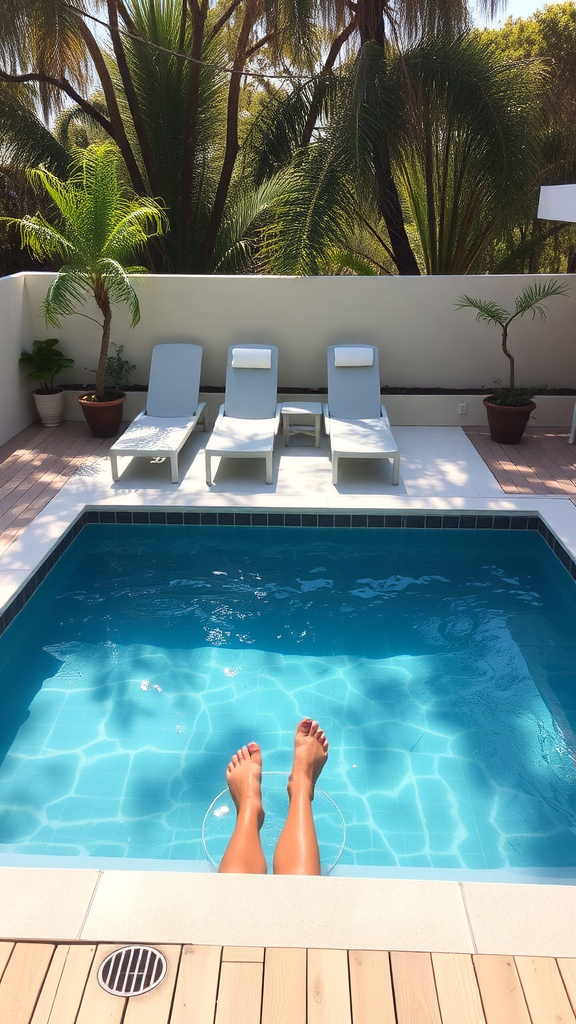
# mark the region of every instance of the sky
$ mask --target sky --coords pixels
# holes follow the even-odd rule
[[[553,3],[546,3],[545,0],[514,0],[508,0],[506,7],[505,12],[497,16],[493,22],[489,23],[482,18],[476,16],[475,20],[477,24],[490,24],[491,27],[497,27],[505,21],[508,17],[521,18],[529,17],[537,10],[542,9],[546,6],[553,6]]]

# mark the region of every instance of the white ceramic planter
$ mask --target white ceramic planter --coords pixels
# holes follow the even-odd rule
[[[34,392],[34,398],[37,410],[43,425],[47,427],[55,427],[61,425],[63,418],[65,396],[63,390],[52,394],[46,394]]]

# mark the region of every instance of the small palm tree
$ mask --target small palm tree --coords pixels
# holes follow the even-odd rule
[[[543,321],[546,317],[547,308],[544,304],[547,299],[556,295],[566,295],[569,290],[567,284],[554,279],[542,283],[526,286],[516,298],[514,311],[507,311],[495,301],[473,298],[465,294],[454,304],[456,309],[471,307],[477,311],[476,320],[498,325],[501,329],[502,349],[509,362],[509,387],[496,389],[503,393],[500,401],[494,403],[494,398],[490,399],[494,404],[523,404],[526,400],[527,390],[515,387],[515,368],[514,359],[507,346],[508,331],[510,324],[516,319],[531,311],[533,320],[537,313]]]
[[[117,150],[110,144],[89,146],[76,160],[69,177],[65,182],[46,170],[29,170],[30,181],[44,188],[60,215],[56,223],[51,223],[40,214],[11,221],[19,226],[22,245],[38,258],[61,258],[64,263],[50,287],[40,310],[46,324],[59,328],[63,317],[76,313],[92,295],[102,315],[102,337],[96,376],[94,401],[106,400],[105,375],[109,344],[113,304],[126,303],[131,313],[131,327],[140,320],[139,301],[128,274],[146,274],[146,267],[131,265],[150,237],[162,234],[165,224],[164,213],[155,201],[130,194],[119,179]]]

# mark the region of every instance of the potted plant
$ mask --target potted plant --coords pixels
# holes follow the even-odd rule
[[[516,319],[531,311],[533,319],[537,313],[544,321],[548,310],[544,302],[554,295],[567,295],[568,285],[555,279],[544,282],[526,286],[516,298],[514,311],[508,311],[493,301],[474,298],[463,294],[455,304],[456,308],[472,308],[477,311],[476,320],[498,325],[501,329],[502,350],[509,361],[509,385],[505,386],[498,384],[493,393],[483,400],[486,408],[491,439],[502,444],[516,444],[520,442],[531,414],[536,407],[533,401],[534,389],[515,386],[515,366],[514,359],[507,346],[509,325]]]
[[[50,338],[43,340],[34,340],[32,351],[22,351],[19,363],[26,371],[29,378],[37,381],[40,386],[33,394],[37,410],[43,425],[47,427],[55,427],[62,423],[64,404],[64,392],[59,388],[55,387],[54,382],[56,376],[65,369],[74,366],[74,360],[65,356],[57,347],[59,343],[58,339]]]
[[[30,180],[44,188],[56,207],[58,220],[51,224],[40,214],[11,221],[19,225],[22,243],[38,258],[61,258],[64,264],[49,288],[40,312],[47,324],[60,328],[62,318],[75,313],[95,319],[79,311],[89,297],[93,298],[103,319],[95,321],[102,331],[94,391],[80,397],[79,401],[94,437],[111,437],[118,433],[125,393],[106,388],[105,377],[110,337],[113,304],[127,304],[131,317],[131,328],[140,320],[139,301],[128,274],[146,274],[146,268],[131,263],[151,237],[162,234],[166,218],[155,200],[129,193],[119,178],[117,150],[107,143],[88,147],[77,157],[68,180],[62,181],[48,171],[35,169],[28,171]]]

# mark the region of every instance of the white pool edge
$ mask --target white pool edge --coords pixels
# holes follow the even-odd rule
[[[205,872],[151,871],[86,868],[0,866],[0,938],[70,941],[132,941],[398,949],[546,956],[576,956],[576,889],[575,885],[363,877],[280,878],[271,876],[221,876]],[[63,488],[0,558],[0,613],[10,604],[82,514],[95,508],[170,509],[261,511],[351,512],[355,514],[446,513],[538,515],[571,556],[576,561],[576,506],[563,497],[494,495],[487,497],[408,497],[404,495],[363,495],[359,499],[335,493],[329,500],[305,502],[301,495],[246,502],[248,495],[216,499],[209,493],[194,497],[162,488],[103,496],[86,481],[86,487]]]

